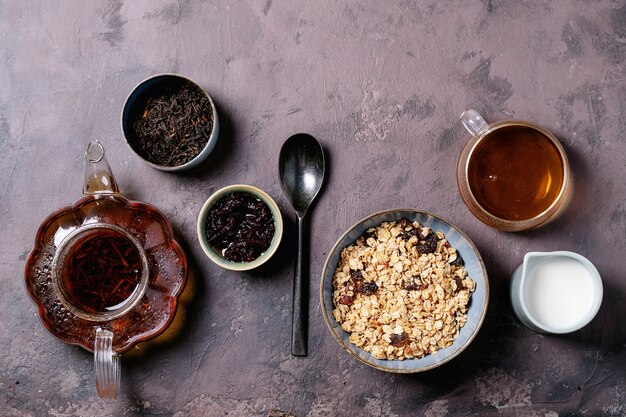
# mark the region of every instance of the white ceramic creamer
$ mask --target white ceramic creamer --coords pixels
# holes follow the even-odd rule
[[[599,309],[602,301],[603,289],[600,276],[594,265],[581,255],[572,252],[560,251],[547,253],[533,252],[526,254],[524,261],[512,275],[511,288],[511,301],[515,312],[520,321],[535,331],[550,333],[568,333],[580,329],[591,321]]]

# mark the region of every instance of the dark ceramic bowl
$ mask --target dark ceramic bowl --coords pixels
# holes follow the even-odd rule
[[[214,148],[218,140],[220,124],[218,114],[214,103],[210,96],[194,81],[186,77],[175,74],[159,74],[151,77],[143,81],[133,89],[126,100],[122,111],[121,120],[121,128],[127,144],[133,152],[144,162],[150,166],[158,170],[174,172],[190,169],[196,166],[206,159]],[[191,160],[181,165],[173,166],[167,166],[159,165],[145,159],[138,150],[136,144],[136,138],[132,128],[132,122],[140,109],[144,108],[146,101],[152,96],[158,95],[165,89],[176,88],[188,84],[192,85],[204,94],[208,99],[211,107],[213,119],[213,128],[207,143],[203,149]]]
[[[429,213],[413,209],[393,209],[375,213],[361,220],[346,231],[338,240],[328,255],[322,274],[320,291],[323,316],[329,330],[334,338],[344,350],[360,361],[376,369],[394,373],[414,373],[432,369],[445,363],[457,356],[469,345],[476,335],[485,317],[488,303],[489,287],[486,269],[480,255],[471,240],[455,226],[448,221]],[[403,218],[418,222],[422,225],[443,233],[450,244],[456,249],[465,262],[465,267],[469,276],[476,282],[476,288],[470,300],[467,323],[461,329],[459,335],[451,346],[419,359],[389,360],[377,359],[349,341],[349,333],[345,332],[334,318],[332,311],[334,307],[332,298],[333,290],[333,277],[338,265],[342,249],[354,243],[368,229],[379,225],[383,222],[399,221]]]

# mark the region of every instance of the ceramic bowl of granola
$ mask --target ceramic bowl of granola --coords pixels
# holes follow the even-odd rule
[[[322,312],[330,333],[343,349],[360,361],[379,370],[396,373],[415,373],[431,369],[450,361],[464,350],[478,333],[486,314],[489,292],[487,273],[480,254],[469,238],[450,222],[436,215],[413,209],[393,209],[372,214],[349,228],[338,240],[328,255],[323,269],[320,290]]]

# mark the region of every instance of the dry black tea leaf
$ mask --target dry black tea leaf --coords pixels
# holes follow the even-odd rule
[[[165,88],[158,94],[148,98],[144,107],[139,109],[132,124],[133,133],[135,138],[135,149],[145,159],[154,164],[169,167],[180,166],[190,161],[199,154],[206,145],[213,130],[214,118],[210,101],[204,92],[193,84],[187,83],[178,86]]]

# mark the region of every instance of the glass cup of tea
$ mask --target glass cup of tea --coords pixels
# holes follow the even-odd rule
[[[532,229],[545,224],[554,219],[566,207],[571,194],[572,184],[569,163],[564,149],[554,135],[542,128],[524,121],[506,120],[489,124],[473,109],[464,111],[460,118],[463,125],[470,133],[471,137],[462,151],[457,166],[457,181],[459,190],[463,200],[471,212],[484,223],[499,230],[510,232]]]

